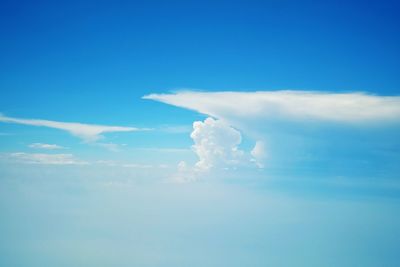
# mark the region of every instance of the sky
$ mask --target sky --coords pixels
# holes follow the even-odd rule
[[[0,220],[0,266],[11,266],[301,266],[398,266],[400,239],[400,68],[399,2],[393,1],[206,1],[0,1]]]

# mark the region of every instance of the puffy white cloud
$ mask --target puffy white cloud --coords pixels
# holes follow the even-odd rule
[[[34,164],[57,165],[84,165],[88,164],[87,162],[77,159],[74,155],[70,154],[52,154],[32,153],[17,152],[15,153],[11,153],[7,155],[7,159],[15,161],[21,163]]]
[[[251,119],[257,119],[312,120],[345,123],[366,123],[388,121],[400,121],[400,96],[380,96],[363,93],[331,93],[304,91],[269,91],[247,92],[192,92],[188,91],[171,94],[153,94],[142,97],[193,110],[220,119],[236,118]]]
[[[216,120],[209,117],[204,122],[200,121],[193,122],[193,131],[190,135],[194,142],[193,149],[199,159],[195,166],[198,170],[208,170],[214,167],[220,167],[233,166],[239,164],[244,155],[244,152],[238,148],[242,138],[240,132],[220,120]]]
[[[67,148],[54,144],[37,143],[33,143],[29,145],[30,148],[39,149],[54,150],[61,149],[65,149]]]
[[[197,180],[202,175],[211,170],[216,170],[214,171],[233,169],[240,165],[248,165],[251,161],[255,161],[255,159],[251,160],[249,154],[238,148],[242,140],[241,133],[221,120],[217,120],[209,117],[202,121],[195,121],[193,124],[193,129],[190,137],[193,139],[194,145],[192,145],[192,149],[198,157],[198,161],[193,166],[184,161],[180,161],[177,166],[177,171],[172,177],[172,182],[181,183],[191,182]]]
[[[106,133],[115,132],[127,132],[143,130],[149,130],[147,129],[141,129],[133,127],[112,126],[108,126],[91,124],[87,124],[71,122],[62,122],[46,120],[34,119],[24,119],[8,117],[0,114],[0,122],[20,124],[26,125],[48,127],[66,131],[75,136],[80,138],[86,142],[93,142],[98,140],[102,138],[102,134]]]

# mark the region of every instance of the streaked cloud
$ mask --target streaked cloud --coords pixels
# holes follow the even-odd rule
[[[103,138],[103,134],[107,133],[116,132],[128,132],[148,130],[150,129],[137,128],[133,127],[114,126],[110,126],[91,124],[86,124],[74,122],[63,122],[46,120],[38,119],[25,119],[9,117],[0,114],[0,122],[8,123],[12,123],[25,125],[47,127],[67,131],[72,135],[82,139],[83,141],[88,142],[93,142]]]
[[[43,165],[83,165],[99,167],[101,166],[110,167],[122,168],[139,169],[167,169],[171,167],[167,164],[146,164],[126,161],[106,160],[83,160],[76,156],[70,153],[66,154],[35,153],[17,152],[12,153],[0,153],[0,157],[1,161],[8,163],[28,164]]]
[[[33,164],[56,165],[87,165],[88,162],[77,159],[74,155],[70,154],[55,154],[33,153],[17,152],[15,153],[11,153],[6,155],[6,159],[14,161],[20,163]]]
[[[53,144],[37,143],[33,143],[28,146],[29,147],[35,149],[39,149],[54,150],[61,149],[65,149],[67,148],[59,145]]]

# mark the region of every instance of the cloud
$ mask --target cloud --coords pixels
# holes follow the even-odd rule
[[[187,91],[168,94],[153,94],[142,97],[195,111],[213,117],[206,122],[198,122],[192,135],[195,144],[193,148],[199,159],[195,166],[199,169],[210,169],[214,165],[230,167],[251,161],[261,168],[268,166],[268,170],[285,175],[309,175],[308,170],[331,170],[331,175],[353,175],[358,172],[361,177],[368,173],[387,173],[389,169],[396,169],[394,162],[399,155],[392,152],[399,142],[397,136],[400,120],[400,96],[380,96],[364,93],[333,93],[302,91],[217,92],[195,92]],[[249,152],[238,149],[241,133],[255,142],[253,149]],[[226,125],[220,129],[213,124]],[[385,169],[381,166],[386,165]]]
[[[264,141],[257,141],[254,147],[250,152],[253,158],[252,161],[254,161],[259,168],[264,168],[266,158],[267,158],[266,146]]]
[[[11,153],[7,155],[8,160],[13,160],[19,163],[33,164],[56,165],[84,165],[88,164],[87,162],[80,160],[76,158],[71,154],[52,154],[32,153],[17,152],[15,153]]]
[[[51,165],[84,165],[101,166],[121,168],[142,169],[148,169],[152,170],[157,169],[168,169],[170,165],[164,164],[143,164],[131,162],[124,162],[112,160],[107,160],[85,161],[78,158],[72,154],[59,154],[37,153],[16,152],[14,153],[0,153],[0,159],[6,162],[11,162],[23,164]]]
[[[66,148],[55,144],[51,144],[37,143],[33,143],[29,145],[30,148],[39,149],[53,150],[62,149],[66,149]]]
[[[38,126],[53,128],[66,131],[75,136],[80,138],[86,142],[93,142],[103,138],[102,134],[106,133],[115,132],[130,132],[134,131],[149,130],[132,127],[112,126],[108,126],[91,124],[87,124],[71,122],[62,122],[46,120],[36,119],[24,119],[8,117],[0,114],[0,122],[9,123],[21,124],[25,125]]]
[[[257,143],[251,154],[238,148],[241,143],[242,137],[240,132],[222,121],[209,117],[202,121],[195,121],[193,124],[193,130],[190,136],[194,143],[192,149],[198,157],[198,161],[192,166],[188,164],[184,161],[180,161],[177,166],[177,171],[172,177],[172,181],[180,183],[193,181],[197,180],[199,176],[213,170],[217,171],[222,170],[233,170],[240,166],[250,165],[254,161],[258,167],[262,167],[262,162],[264,154],[264,146],[262,142]]]
[[[203,121],[197,121],[193,123],[193,130],[190,136],[193,140],[194,144],[192,147],[193,151],[195,152],[199,159],[195,166],[198,170],[208,170],[212,168],[219,167],[234,166],[239,164],[243,157],[244,153],[242,150],[238,149],[238,146],[241,142],[242,138],[240,132],[223,122],[209,117]]]
[[[145,99],[149,99],[193,110],[217,118],[230,118],[228,117],[259,119],[304,120],[310,120],[341,123],[347,124],[396,121],[400,120],[400,96],[379,96],[363,93],[333,93],[302,91],[268,91],[246,92],[192,92],[188,91],[171,94],[152,94],[142,97]]]

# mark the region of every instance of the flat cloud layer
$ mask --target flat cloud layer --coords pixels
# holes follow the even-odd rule
[[[35,149],[41,149],[52,150],[61,149],[65,149],[67,148],[54,144],[37,143],[33,143],[28,146],[29,147]]]
[[[89,163],[80,160],[76,158],[71,154],[51,154],[35,153],[31,153],[18,152],[5,155],[7,159],[14,160],[20,163],[34,164],[57,165],[84,165]]]
[[[132,131],[147,130],[133,127],[112,126],[108,126],[91,124],[87,124],[71,122],[62,122],[46,120],[36,119],[24,119],[9,117],[0,114],[0,122],[20,124],[26,125],[48,127],[66,131],[73,135],[82,139],[86,142],[91,142],[96,141],[102,138],[101,134],[105,133],[114,132],[128,132]]]
[[[293,120],[303,120],[324,121],[349,124],[360,123],[371,123],[393,121],[400,121],[400,96],[379,96],[362,93],[331,93],[304,91],[268,91],[246,92],[192,92],[188,91],[171,94],[152,94],[142,97],[145,99],[149,99],[189,109],[218,118],[224,118],[231,116],[238,118],[263,118]]]

